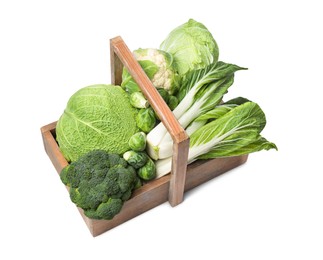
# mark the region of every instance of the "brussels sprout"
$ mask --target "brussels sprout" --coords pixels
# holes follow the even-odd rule
[[[147,180],[151,180],[155,178],[156,178],[156,167],[154,162],[149,156],[147,162],[143,167],[139,168],[137,172],[138,176],[144,180],[149,181]]]
[[[143,132],[147,133],[151,131],[154,127],[156,123],[156,119],[155,114],[152,108],[150,107],[145,109],[140,109],[136,117],[136,121],[137,125]]]
[[[167,103],[170,109],[173,110],[176,108],[179,103],[179,101],[177,97],[175,96],[169,96],[169,98],[168,103]]]
[[[148,160],[148,156],[146,153],[142,152],[136,152],[131,150],[129,151],[128,151],[123,154],[123,158],[127,161],[127,163],[136,169],[143,167],[147,162]]]
[[[143,132],[140,132],[136,133],[130,138],[128,143],[131,149],[135,151],[144,151],[146,147],[146,134]]]
[[[134,189],[137,189],[141,187],[142,185],[142,181],[138,176],[137,179]]]
[[[130,103],[133,107],[138,108],[147,108],[149,106],[149,102],[148,101],[144,96],[142,92],[133,92],[135,93],[131,93],[130,98]]]
[[[169,94],[166,90],[162,88],[158,88],[157,90],[165,102],[168,103],[169,98]]]

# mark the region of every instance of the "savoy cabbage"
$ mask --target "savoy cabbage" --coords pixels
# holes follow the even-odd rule
[[[136,115],[136,109],[131,106],[127,93],[119,86],[99,84],[101,85],[92,85],[79,90],[71,96],[63,113],[57,122],[56,131],[56,138],[62,153],[68,161],[75,161],[82,155],[94,149],[101,149],[111,153],[122,154],[129,149],[128,141],[132,135],[138,132],[135,119]]]

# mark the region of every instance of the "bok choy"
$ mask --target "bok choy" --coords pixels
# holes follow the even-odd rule
[[[268,141],[260,135],[266,124],[266,120],[264,112],[261,109],[258,104],[245,100],[242,104],[236,105],[229,105],[228,109],[222,110],[223,114],[219,113],[220,117],[205,124],[190,135],[190,146],[188,158],[188,164],[198,159],[206,159],[241,155],[263,150],[277,149],[276,145]],[[170,172],[172,157],[156,160],[157,177],[160,177]]]
[[[177,107],[173,110],[173,114],[178,120],[182,127],[185,128],[194,120],[201,115],[212,109],[221,102],[223,95],[227,92],[229,87],[233,84],[234,78],[234,73],[239,70],[246,69],[235,65],[219,61],[219,62],[210,65],[203,69],[192,71],[186,75],[182,83],[181,89],[178,95],[180,102]],[[150,131],[147,136],[147,146],[150,157],[156,160],[168,157],[170,153],[163,154],[161,147],[162,144],[170,142],[171,138],[163,124],[160,123]]]
[[[248,101],[250,101],[246,99],[241,97],[239,98],[233,99],[215,107],[215,108],[196,118],[185,130],[189,137],[190,136],[195,132],[195,131],[199,129],[207,123],[214,120],[219,118],[223,115],[239,105],[244,103]],[[173,142],[171,138],[164,140],[167,138],[164,138],[159,146],[159,154],[161,159],[166,158],[172,156],[172,150]]]

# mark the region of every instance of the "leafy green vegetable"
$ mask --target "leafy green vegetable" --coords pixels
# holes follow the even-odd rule
[[[240,98],[233,99],[226,102],[222,104],[218,105],[213,109],[212,109],[196,118],[185,130],[188,135],[190,136],[196,131],[208,123],[219,118],[237,106],[249,101],[249,100],[240,97]],[[165,136],[158,147],[158,155],[160,159],[166,158],[172,156],[172,152],[173,142],[171,138],[166,138],[166,136]]]
[[[218,105],[213,109],[210,110],[196,118],[189,126],[185,129],[187,134],[190,136],[193,132],[201,127],[206,124],[206,123],[219,118],[237,106],[249,101],[250,100],[240,97],[228,101],[222,104]]]
[[[188,164],[198,159],[206,159],[239,155],[264,150],[277,149],[276,145],[268,141],[260,135],[266,124],[266,120],[264,112],[261,109],[258,104],[248,101],[231,109],[218,118],[206,124],[191,134],[190,139],[190,146],[188,160]],[[171,162],[171,157],[157,161],[156,164],[158,178],[170,172]]]
[[[117,154],[110,154],[102,150],[93,150],[83,155],[76,160],[64,168],[60,174],[61,181],[69,187],[70,198],[76,205],[84,210],[84,213],[87,217],[95,219],[111,219],[120,212],[125,201],[131,197],[133,191],[140,183],[133,167],[128,165],[126,161]]]
[[[233,84],[234,78],[234,72],[245,69],[236,65],[222,62],[218,62],[208,66],[204,69],[192,71],[187,74],[182,86],[179,94],[182,98],[179,104],[173,111],[174,116],[176,117],[183,128],[185,128],[198,117],[218,105],[222,99],[223,95],[227,92],[228,88]],[[162,144],[171,141],[171,138],[165,127],[161,122],[147,134],[148,152],[151,158],[156,159],[164,158],[169,156],[169,153],[164,154],[160,152]]]
[[[247,146],[250,153],[252,152],[250,144],[254,144],[252,148],[258,152],[258,148],[254,145],[256,144],[262,148],[269,149],[277,149],[274,144],[269,142],[260,136],[260,133],[266,125],[266,121],[265,114],[257,104],[253,102],[246,102],[233,109],[218,119],[211,122],[199,129],[191,135],[190,144],[191,162],[196,158],[201,158],[205,159],[226,156],[236,155],[237,150]]]
[[[75,161],[83,154],[95,149],[101,149],[111,153],[123,154],[130,148],[128,144],[130,137],[138,131],[135,118],[138,111],[130,105],[128,94],[120,87],[112,85],[92,85],[79,90],[71,96],[63,113],[57,122],[56,131],[56,136],[60,149],[64,156],[69,161]]]
[[[189,19],[189,21],[179,26],[172,30],[160,46],[160,49],[165,51],[173,55],[175,67],[181,76],[182,75],[186,74],[188,71],[202,68],[218,61],[219,53],[218,45],[212,35],[208,30],[203,24],[192,19]]]
[[[243,70],[247,70],[247,68],[241,67],[237,65],[220,61],[209,65],[202,69],[194,70],[189,72],[185,77],[182,83],[181,89],[177,96],[181,102],[182,101],[189,94],[194,96],[190,96],[190,101],[192,104],[196,100],[202,97],[202,96],[208,87],[208,84],[213,83],[234,74],[236,71]],[[192,89],[195,92],[191,92]],[[196,94],[200,92],[200,94]]]

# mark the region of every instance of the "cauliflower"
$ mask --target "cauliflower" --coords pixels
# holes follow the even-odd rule
[[[138,49],[133,52],[135,57],[153,84],[157,89],[164,89],[171,95],[175,94],[179,87],[179,81],[180,77],[173,67],[173,56],[165,51],[160,50],[151,48],[145,49]],[[130,93],[136,92],[140,90],[138,86],[133,80],[129,73],[124,69],[122,77],[122,82],[121,86],[125,88]]]
[[[172,55],[160,50],[150,48],[148,49],[139,49],[133,52],[135,57],[138,61],[149,60],[155,63],[159,68],[159,69],[155,74],[151,80],[153,84],[156,88],[164,88],[169,94],[173,94],[177,88],[176,83],[178,82],[174,82],[172,75],[175,74],[171,64],[173,60]]]

